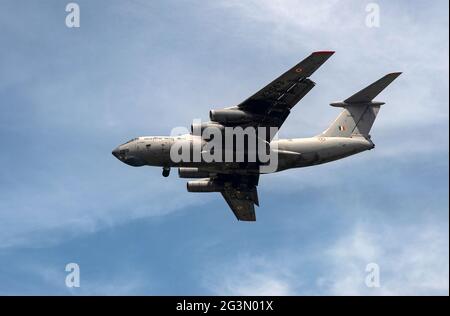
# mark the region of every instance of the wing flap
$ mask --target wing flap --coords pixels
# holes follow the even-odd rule
[[[256,221],[256,216],[255,211],[254,204],[252,201],[230,197],[228,193],[226,192],[222,192],[222,194],[225,200],[239,221]]]
[[[255,186],[249,189],[241,190],[230,187],[221,192],[225,200],[235,215],[238,220],[243,221],[256,221],[255,206],[259,204],[256,187]]]

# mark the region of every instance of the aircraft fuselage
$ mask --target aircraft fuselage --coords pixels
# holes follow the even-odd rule
[[[200,138],[190,135],[184,135],[182,136],[149,136],[139,137],[118,147],[113,151],[113,155],[123,162],[132,166],[157,166],[166,168],[177,167],[194,167],[205,171],[227,173],[227,171],[235,173],[259,173],[257,168],[258,162],[253,163],[245,162],[224,162],[220,161],[206,162],[200,154],[200,161],[184,161],[174,162],[171,156],[171,148],[175,142],[188,142],[187,147],[191,151],[188,156],[193,157],[194,143],[198,142]],[[275,172],[293,168],[305,167],[324,163],[336,160],[374,148],[374,144],[369,140],[363,137],[319,137],[284,139],[275,140],[271,142],[271,147],[277,148],[277,166]],[[206,143],[204,140],[200,140],[202,148]]]

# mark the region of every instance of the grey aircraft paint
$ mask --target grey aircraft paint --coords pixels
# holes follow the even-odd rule
[[[199,144],[201,149],[208,142],[193,133],[175,137],[159,136],[138,137],[114,149],[112,154],[121,161],[131,166],[152,166],[163,167],[163,176],[168,176],[171,167],[179,168],[179,177],[197,179],[187,183],[188,192],[220,192],[236,216],[238,220],[249,221],[256,221],[254,205],[259,205],[256,187],[257,187],[260,173],[260,162],[248,163],[250,162],[238,163],[194,161],[173,162],[170,152],[175,143],[185,143],[190,151],[194,151],[194,144]],[[322,134],[308,138],[272,140],[272,136],[266,139],[276,150],[278,162],[275,172],[289,169],[316,165],[344,158],[374,148],[374,146],[369,133],[382,103],[372,100],[401,74],[399,73],[390,73],[342,102],[335,102],[330,105],[344,108],[336,119]],[[255,94],[237,106],[209,112],[211,121],[206,126],[222,127],[277,127],[281,127],[294,105],[316,85],[308,78],[335,52],[323,51],[312,54]]]

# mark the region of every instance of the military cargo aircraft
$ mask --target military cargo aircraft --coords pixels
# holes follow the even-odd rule
[[[311,138],[275,139],[276,131],[281,127],[293,108],[316,84],[309,78],[319,67],[333,55],[334,51],[317,51],[309,56],[256,93],[236,106],[210,111],[210,121],[191,124],[191,132],[181,135],[163,137],[157,136],[137,137],[117,147],[112,153],[119,160],[131,166],[158,166],[163,168],[163,176],[167,177],[172,167],[178,168],[179,178],[198,179],[187,182],[187,191],[192,192],[220,192],[238,220],[245,221],[256,221],[255,205],[259,206],[257,187],[261,174],[320,164],[336,160],[375,148],[369,133],[382,103],[373,99],[402,73],[398,72],[390,73],[343,101],[330,103],[333,106],[342,108],[341,112],[332,124],[323,132]],[[243,147],[238,147],[234,130],[244,131]],[[270,159],[262,159],[263,155],[256,157],[250,157],[250,151],[267,154]],[[231,136],[231,145],[219,139],[221,135]],[[252,151],[248,147],[252,141],[250,135],[256,139],[256,144]],[[269,165],[276,161],[274,167],[264,171],[263,168]],[[215,146],[208,145],[216,140]],[[253,134],[248,132],[253,128]],[[231,134],[226,131],[232,129]],[[184,154],[184,159],[179,159]]]

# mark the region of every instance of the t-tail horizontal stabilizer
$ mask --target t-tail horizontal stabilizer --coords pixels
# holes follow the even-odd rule
[[[336,102],[329,104],[338,107],[343,107],[344,109],[341,113],[325,132],[324,132],[319,136],[328,137],[347,137],[358,136],[369,137],[369,133],[372,127],[381,105],[385,103],[372,100],[380,93],[402,73],[400,72],[396,72],[388,74],[350,97],[341,102]]]

